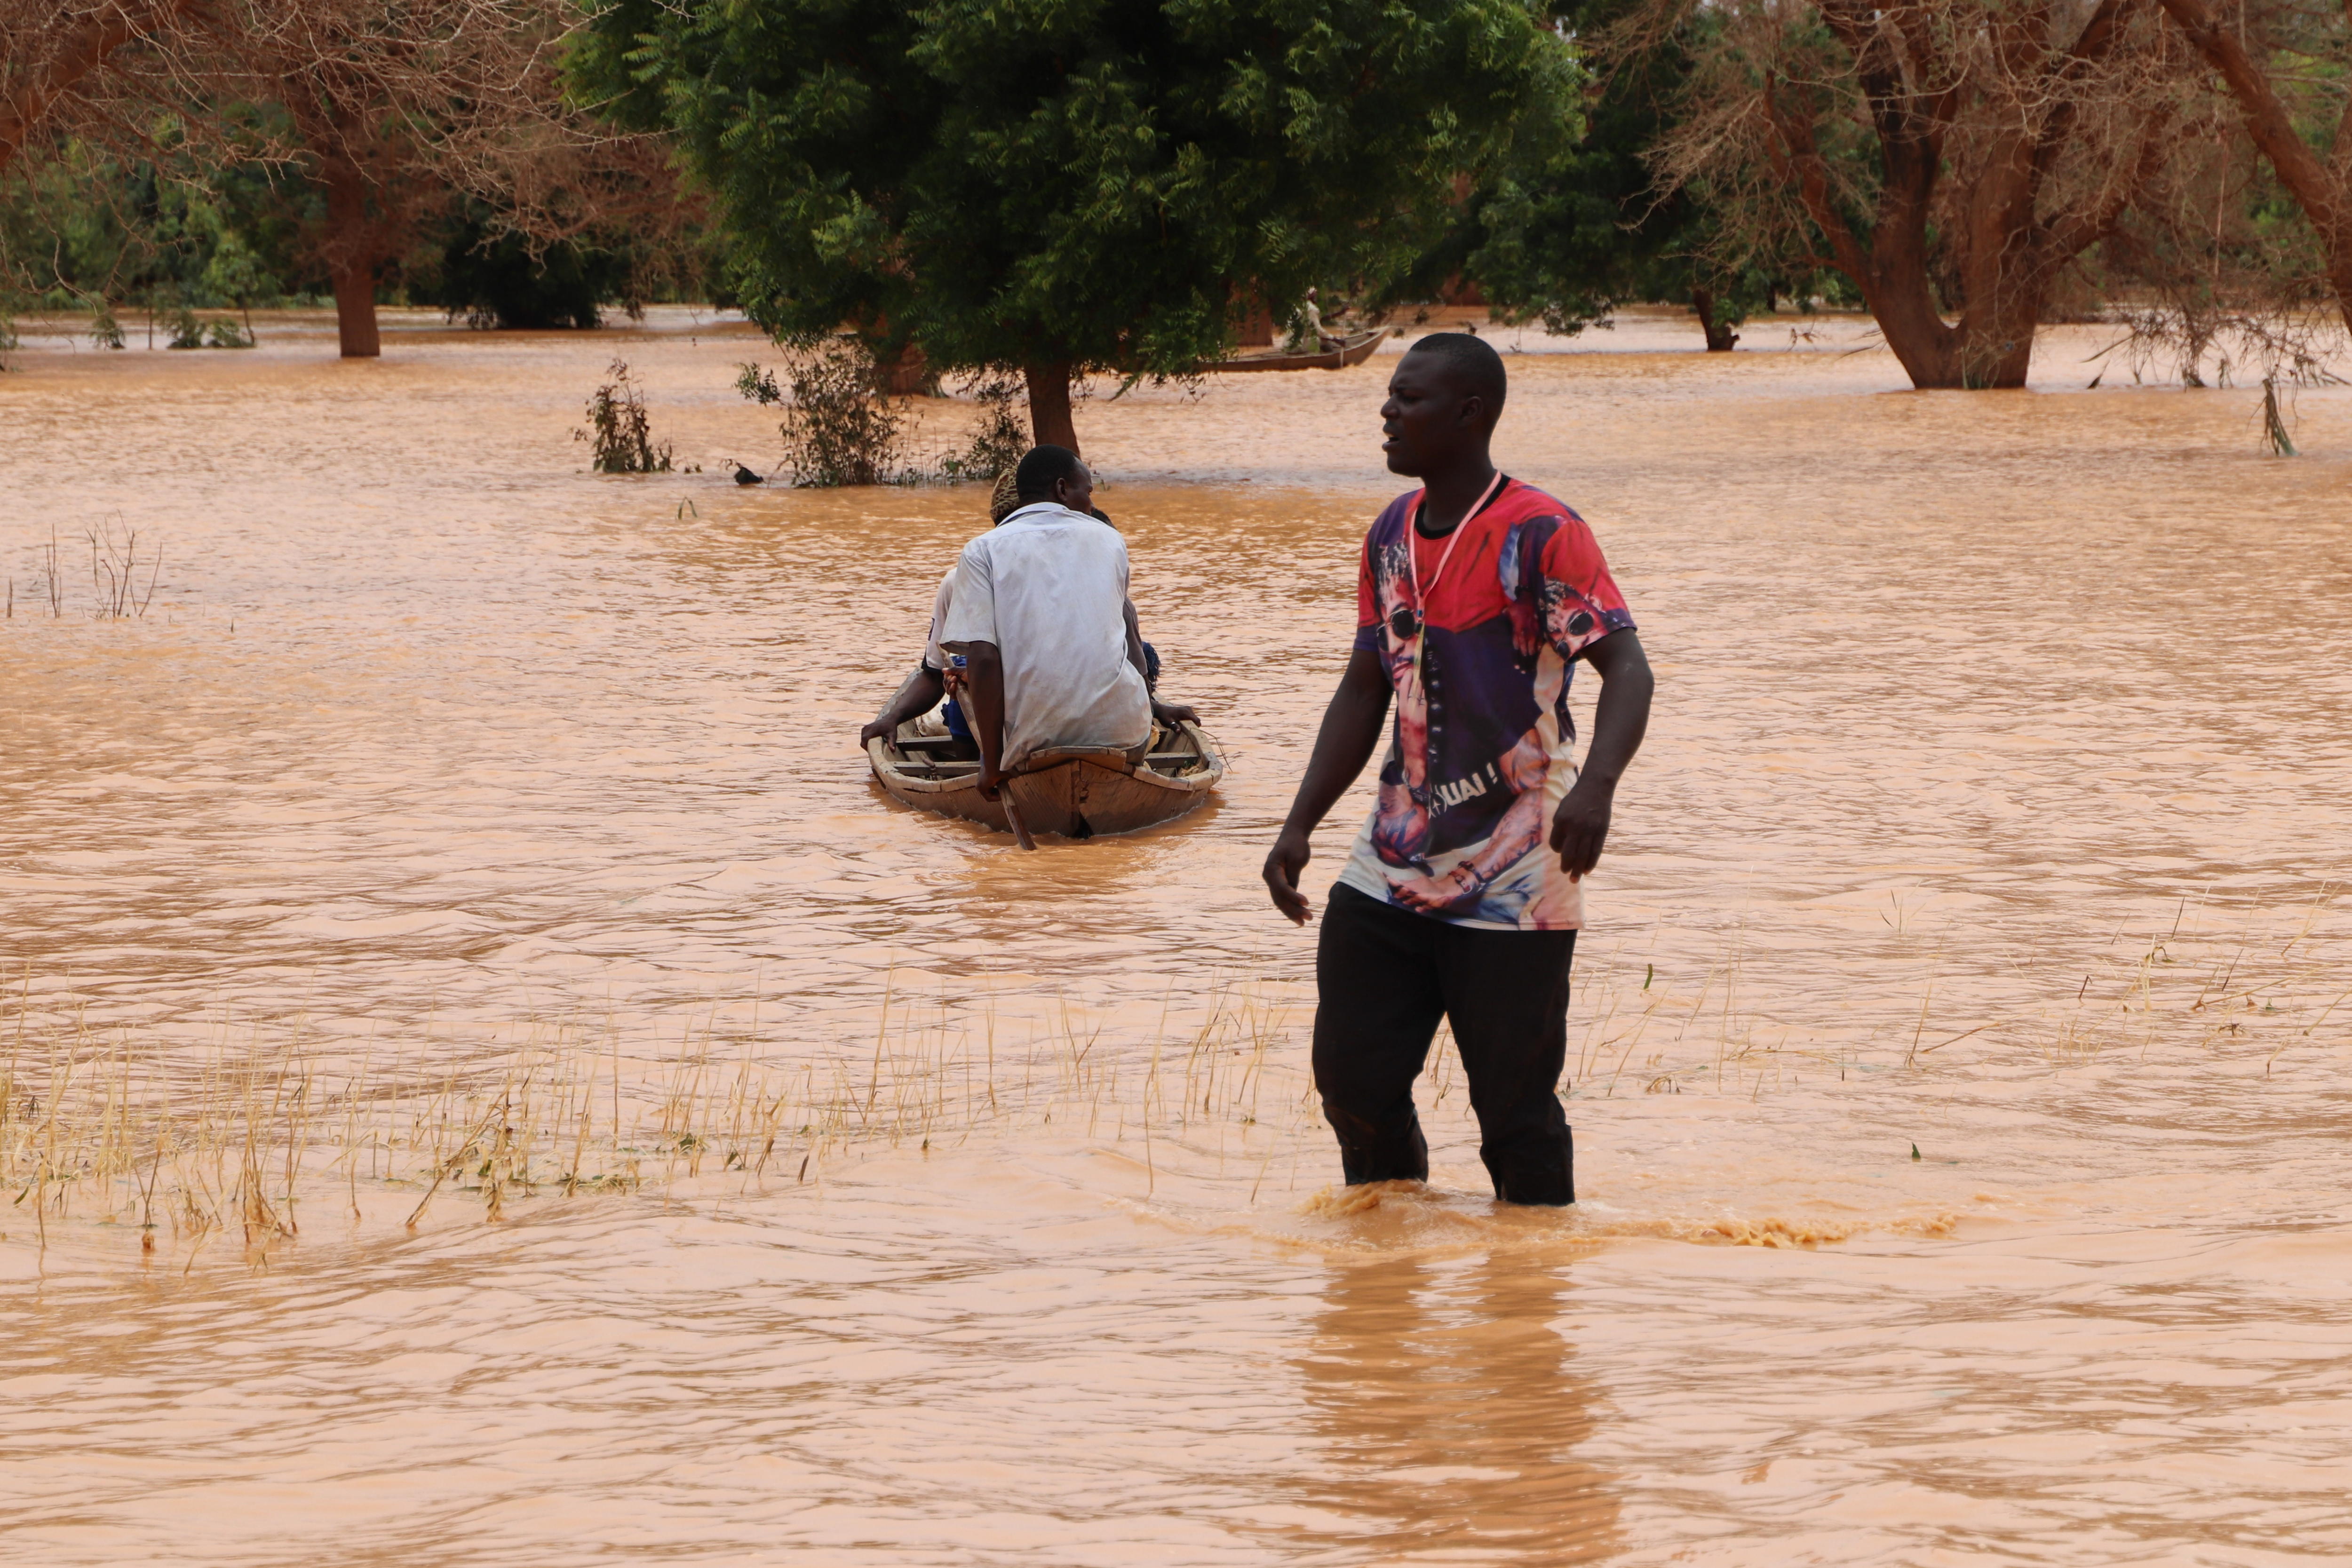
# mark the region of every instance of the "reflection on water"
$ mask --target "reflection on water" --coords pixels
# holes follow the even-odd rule
[[[2095,331],[2051,333],[2031,394],[1916,395],[1846,322],[1786,352],[1696,353],[1685,323],[1641,321],[1562,346],[1514,334],[1504,462],[1589,515],[1644,627],[1661,692],[1580,943],[1569,1090],[1585,1202],[1539,1224],[1488,1205],[1458,1077],[1445,1059],[1424,1087],[1432,1189],[1368,1212],[1314,1198],[1337,1173],[1302,1081],[1312,942],[1267,910],[1255,873],[1350,637],[1355,543],[1392,486],[1374,457],[1378,366],[1099,397],[1080,414],[1173,694],[1202,706],[1233,763],[1217,805],[1158,832],[1028,855],[879,797],[852,737],[915,658],[929,588],[982,515],[977,489],[739,490],[719,460],[772,449],[772,420],[729,390],[759,345],[739,326],[659,311],[643,332],[481,335],[400,323],[382,363],[337,363],[321,321],[231,356],[31,351],[0,385],[0,963],[6,970],[0,1553],[34,1561],[581,1563],[623,1551],[700,1561],[846,1563],[2263,1561],[2346,1548],[2344,1126],[2352,626],[2352,394],[2305,394],[2296,461],[2261,457],[2247,394],[2088,387]],[[247,1065],[299,1064],[321,1097],[276,1102],[316,1133],[290,1237],[139,1239],[148,1138],[255,1082]],[[402,1131],[420,1095],[470,1125],[481,1084],[593,1093],[644,1184],[567,1199],[546,1144],[496,1225],[469,1158],[406,1233],[425,1181]],[[585,474],[569,432],[616,349],[648,385],[657,433],[706,471],[623,480]],[[164,548],[149,616],[101,622],[75,565],[46,616],[47,552],[111,525]],[[35,1223],[75,1085],[128,1162],[107,1195]],[[732,1084],[848,1108],[832,1146]],[[265,1169],[221,1129],[170,1183]],[[1328,883],[1360,797],[1339,809],[1309,879]],[[751,1116],[776,1118],[773,1158],[726,1142]],[[950,445],[970,405],[929,405],[926,439]]]
[[[1613,1479],[1582,1453],[1594,1431],[1598,1384],[1576,1370],[1575,1353],[1559,1331],[1569,1288],[1540,1266],[1500,1249],[1444,1268],[1416,1256],[1341,1263],[1332,1268],[1299,1365],[1310,1416],[1336,1474],[1308,1492],[1335,1515],[1378,1542],[1380,1560],[1392,1562],[1511,1561],[1572,1563],[1604,1560],[1621,1543]]]

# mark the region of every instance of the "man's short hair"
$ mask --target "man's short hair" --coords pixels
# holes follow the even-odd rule
[[[1487,342],[1473,333],[1438,332],[1424,335],[1412,343],[1407,353],[1433,355],[1443,359],[1463,393],[1482,397],[1490,416],[1499,416],[1506,399],[1507,376],[1502,358]]]
[[[1015,490],[1024,503],[1050,500],[1056,480],[1076,480],[1081,468],[1081,459],[1076,452],[1056,445],[1039,445],[1022,458],[1015,470]]]

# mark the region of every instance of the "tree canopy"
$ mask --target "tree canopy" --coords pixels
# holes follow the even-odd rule
[[[629,123],[673,128],[730,229],[735,289],[751,317],[782,341],[809,342],[848,323],[887,351],[911,342],[938,368],[1021,367],[1038,438],[1074,441],[1066,392],[1072,374],[1180,375],[1227,351],[1240,321],[1260,300],[1285,308],[1311,286],[1367,293],[1408,270],[1454,219],[1465,179],[1573,139],[1581,72],[1570,45],[1531,0],[621,0],[600,16],[571,59],[576,89]]]
[[[1910,0],[1881,5],[1870,0],[1645,0],[1621,34],[1636,49],[1677,28],[1693,58],[1677,114],[1653,156],[1668,186],[1700,190],[1719,242],[1796,255],[1851,279],[1917,386],[2014,387],[2024,383],[2037,327],[2057,287],[2198,142],[2212,139],[2211,104],[2158,9],[2138,0]]]

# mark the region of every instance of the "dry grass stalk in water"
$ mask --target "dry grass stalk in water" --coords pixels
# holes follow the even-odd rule
[[[954,986],[919,996],[894,973],[872,1037],[776,1063],[758,1028],[724,1025],[715,1005],[662,1048],[623,1051],[620,1031],[558,1022],[458,1068],[436,1041],[352,1059],[307,1038],[223,1040],[196,1060],[32,1009],[21,994],[0,1068],[0,1229],[37,1241],[60,1223],[126,1226],[194,1255],[219,1237],[260,1262],[336,1207],[358,1214],[371,1193],[388,1223],[473,1212],[495,1221],[539,1199],[725,1182],[748,1189],[821,1179],[828,1160],[1013,1131],[1139,1145],[1153,1182],[1173,1150],[1257,1169],[1252,1201],[1278,1155],[1297,1158],[1316,1121],[1297,1005],[1231,981],[1214,987],[1199,1018],[1114,1036],[1113,1020],[1060,999],[1014,1043],[991,999]],[[1570,1054],[1573,1095],[1710,1092],[1732,1098],[1864,1076],[1895,1079],[1997,1058],[2060,1070],[2168,1052],[2175,1061],[2276,1064],[2352,1036],[2345,939],[2331,928],[2336,894],[2324,888],[2305,910],[2207,926],[2202,908],[2133,941],[2119,934],[2101,961],[2031,982],[2031,999],[1994,1017],[1945,1012],[1946,984],[1919,984],[1867,1026],[1839,1036],[1776,1019],[1803,999],[1761,1002],[1738,949],[1677,984],[1651,963],[1620,966],[1596,953],[1578,1006],[1586,1035]],[[1441,1038],[1428,1074],[1428,1115],[1468,1125],[1454,1054]]]
[[[1140,1070],[1099,1050],[1103,1027],[1066,1009],[1018,1056],[1001,1047],[992,1015],[960,1027],[945,1005],[899,1007],[885,1017],[869,1053],[839,1053],[780,1068],[753,1060],[754,1041],[703,1021],[659,1059],[635,1056],[624,1085],[616,1037],[564,1026],[543,1029],[492,1064],[434,1071],[423,1048],[411,1060],[333,1059],[310,1041],[220,1043],[200,1060],[141,1050],[131,1035],[94,1032],[78,1016],[37,1028],[22,994],[0,1080],[0,1187],[45,1238],[53,1220],[135,1226],[151,1251],[163,1236],[194,1252],[215,1237],[233,1237],[254,1261],[299,1235],[307,1194],[340,1191],[345,1207],[360,1213],[362,1187],[413,1194],[404,1212],[411,1226],[455,1197],[495,1220],[540,1195],[635,1190],[715,1176],[798,1182],[828,1159],[856,1150],[899,1146],[1013,1124],[1100,1129],[1118,1138],[1153,1120],[1168,1133],[1255,1125],[1279,1013],[1245,999],[1223,999],[1186,1044],[1181,1091],[1172,1098],[1157,1059]]]

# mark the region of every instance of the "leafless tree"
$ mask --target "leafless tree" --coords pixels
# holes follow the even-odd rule
[[[184,52],[197,37],[196,19],[206,0],[0,0],[0,174],[41,139],[68,134],[120,132],[125,129],[124,100],[137,94],[127,66],[142,54],[152,60]]]
[[[199,158],[268,162],[316,184],[324,214],[304,237],[336,296],[341,353],[365,358],[381,353],[373,295],[382,269],[451,201],[479,195],[535,240],[553,239],[617,216],[655,214],[673,194],[660,147],[615,134],[567,107],[557,71],[563,39],[584,12],[562,0],[0,0],[0,169],[29,149],[69,132],[139,156],[159,110],[170,113]],[[278,106],[283,117],[234,117],[237,106]]]
[[[2300,0],[2161,0],[2164,8],[2220,78],[2238,110],[2246,132],[2309,221],[2325,249],[2325,274],[2346,327],[2352,330],[2352,90],[2347,90],[2346,68],[2352,52],[2352,7],[2303,4]]]
[[[2312,226],[2297,220],[2251,139],[2241,133],[2225,100],[2217,100],[2212,134],[2184,138],[2100,249],[2088,283],[2103,304],[2101,318],[2124,329],[2124,336],[2101,355],[2108,366],[2195,386],[2277,381],[2302,386],[2334,379],[2326,362],[2342,345],[2343,330],[2326,277],[2325,249]]]
[[[1705,184],[1727,246],[1805,256],[1853,281],[1915,385],[1927,388],[2022,385],[2036,330],[2058,279],[2085,251],[2109,235],[2208,107],[2197,69],[2163,24],[2158,0],[1655,0],[1612,41],[1622,51],[1680,25],[1696,57],[1682,113],[1656,158],[1664,184]]]
[[[381,268],[407,247],[418,229],[460,194],[500,195],[517,166],[537,171],[551,143],[575,145],[592,135],[563,112],[556,68],[561,38],[576,16],[557,0],[217,0],[205,29],[213,58],[204,64],[215,97],[282,105],[292,132],[291,163],[320,188],[325,217],[307,237],[334,289],[341,353],[366,358],[381,352],[373,296]]]

